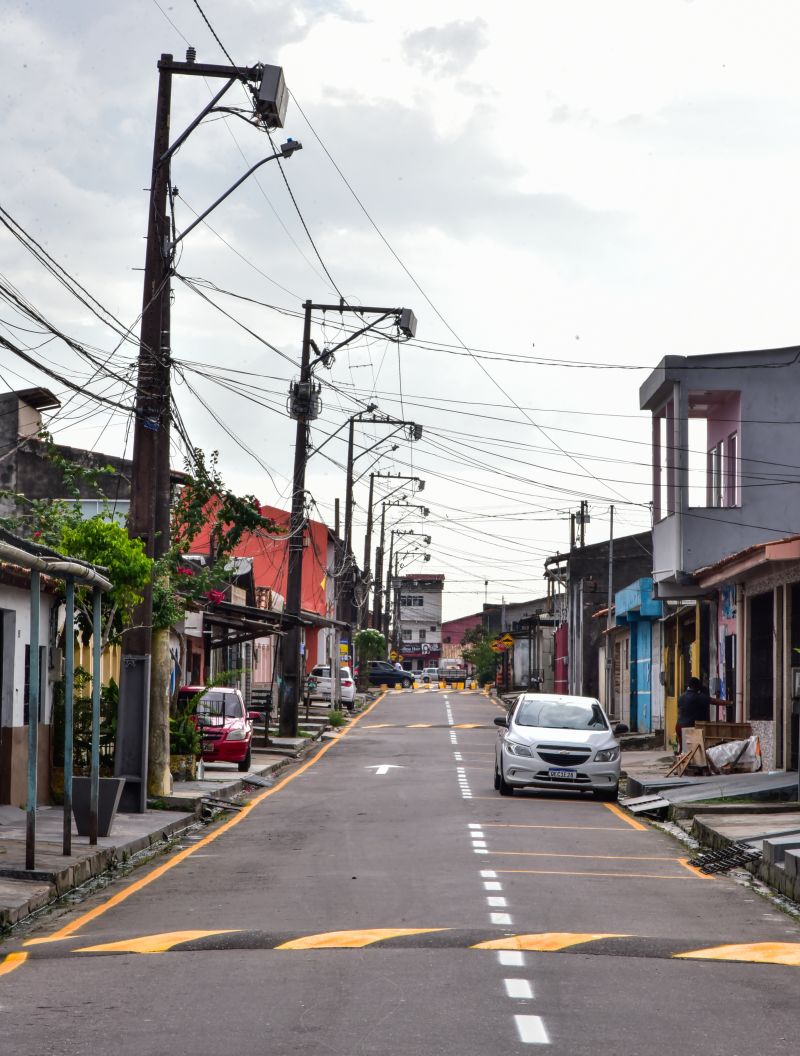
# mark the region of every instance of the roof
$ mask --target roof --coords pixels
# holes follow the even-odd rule
[[[50,390],[42,387],[36,387],[23,390],[18,390],[11,393],[21,401],[37,410],[54,409],[61,407],[61,402]]]
[[[399,577],[401,581],[410,581],[429,580],[442,581],[446,578],[444,574],[430,573],[431,574],[423,573],[417,574],[407,574]]]
[[[715,563],[696,570],[693,575],[701,586],[710,586],[720,584],[734,577],[754,570],[762,565],[775,562],[800,560],[800,533],[778,539],[754,544],[740,551],[727,555]]]

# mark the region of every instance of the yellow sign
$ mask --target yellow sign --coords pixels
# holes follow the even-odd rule
[[[396,651],[392,650],[389,655],[390,660],[394,662],[398,660],[398,655]]]
[[[340,653],[348,656],[349,650],[349,645],[346,643],[340,643]]]
[[[514,643],[514,640],[510,633],[505,633],[499,640],[502,644],[508,648],[512,647]]]

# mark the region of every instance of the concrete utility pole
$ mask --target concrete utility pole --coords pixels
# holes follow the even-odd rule
[[[385,533],[386,511],[387,507],[403,503],[388,503],[386,500],[398,491],[402,485],[385,495],[382,504],[380,540],[375,552],[374,594],[373,598],[372,627],[381,631],[383,627],[382,597],[383,591],[383,562],[385,551]],[[398,473],[377,473],[372,476],[383,479],[394,479],[406,482],[416,482],[418,492],[424,491],[425,481],[417,477],[408,476]],[[371,532],[372,520],[370,507],[368,525],[369,529],[366,541],[367,545],[371,545]]]
[[[606,704],[609,715],[615,717],[616,701],[612,701],[613,683],[612,668],[613,664],[612,645],[610,631],[614,624],[614,618],[611,613],[614,600],[613,583],[614,520],[614,506],[610,505],[610,516],[608,566],[607,616],[606,655]]]
[[[301,629],[302,609],[303,550],[306,527],[305,504],[305,474],[309,451],[309,424],[319,416],[321,408],[320,385],[314,381],[313,370],[319,364],[330,364],[337,351],[393,315],[399,331],[408,339],[415,335],[417,322],[409,308],[351,307],[341,301],[337,304],[315,304],[308,300],[304,304],[304,323],[300,378],[290,386],[290,416],[297,420],[290,527],[286,609],[288,616],[292,617],[284,642],[282,691],[279,707],[279,728],[281,736],[296,736],[299,705],[302,695],[305,667]],[[377,315],[378,319],[360,326],[343,341],[319,351],[311,338],[312,311],[346,313],[354,313],[362,317]],[[347,563],[350,550],[351,502],[346,501],[345,517],[344,559]],[[312,348],[316,355],[311,359]]]
[[[185,62],[174,62],[172,54],[162,54],[158,63],[159,77],[150,193],[131,474],[131,502],[128,525],[130,537],[142,539],[147,555],[155,560],[165,555],[170,544],[170,422],[171,418],[170,285],[175,245],[259,166],[277,157],[288,157],[302,145],[290,140],[279,152],[259,161],[173,241],[167,213],[171,157],[237,80],[250,85],[256,122],[268,128],[282,127],[287,95],[281,68],[272,66],[236,67],[196,63],[194,48],[189,48]],[[148,792],[158,795],[170,792],[168,683],[169,679],[168,631],[153,633],[152,587],[150,583],[134,616],[134,625],[122,638],[126,671],[138,664],[139,679],[128,683],[137,687],[137,697],[150,683],[149,708],[121,694],[118,730],[118,755],[126,758],[126,769],[130,769],[130,761],[139,758],[138,769],[147,770]],[[174,74],[226,80],[223,86],[171,146],[169,142],[172,78]],[[122,809],[144,809],[144,785],[145,773],[125,773],[126,783]],[[141,720],[133,715],[135,708],[142,708]],[[141,748],[132,742],[138,737],[145,742]]]

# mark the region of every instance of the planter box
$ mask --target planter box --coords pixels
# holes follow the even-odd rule
[[[125,778],[99,778],[98,826],[98,836],[109,836],[119,803],[125,782]],[[91,779],[87,777],[73,777],[72,808],[79,836],[89,836],[90,808],[90,787]]]
[[[192,754],[170,754],[170,771],[176,782],[196,780],[197,772],[197,758]]]

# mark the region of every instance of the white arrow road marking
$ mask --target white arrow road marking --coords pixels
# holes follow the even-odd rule
[[[376,771],[376,776],[381,776],[385,775],[393,768],[403,768],[403,765],[393,764],[380,764],[382,765],[377,765],[365,767],[367,769],[372,769]]]

